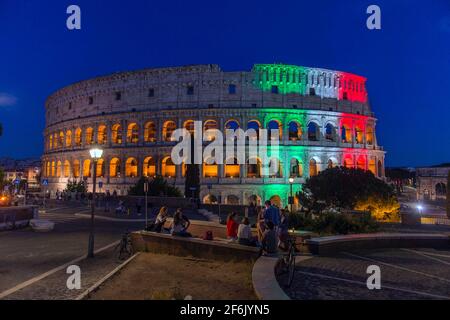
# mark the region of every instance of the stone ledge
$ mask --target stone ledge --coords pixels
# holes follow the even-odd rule
[[[253,286],[255,293],[260,300],[291,300],[286,294],[280,287],[276,278],[275,271],[281,259],[278,257],[261,256],[256,262],[253,267],[252,274],[252,280]]]
[[[448,247],[450,246],[450,236],[445,234],[402,233],[377,233],[373,234],[362,234],[344,235],[307,239],[306,244],[312,254],[330,254],[345,250],[354,249],[368,249],[410,247],[431,247],[435,248]]]

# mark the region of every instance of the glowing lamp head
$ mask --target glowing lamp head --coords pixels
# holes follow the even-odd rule
[[[294,182],[294,178],[290,177],[289,179],[289,183],[293,183]]]
[[[101,158],[103,153],[103,150],[99,148],[93,148],[89,150],[90,154],[90,155],[92,159],[97,160]]]
[[[417,205],[417,209],[420,211],[422,211],[423,207],[422,205]]]

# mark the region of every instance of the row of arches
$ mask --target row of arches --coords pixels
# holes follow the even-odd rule
[[[95,144],[104,145],[110,139],[112,144],[123,144],[124,138],[128,144],[137,144],[140,140],[141,129],[137,122],[130,122],[125,129],[121,123],[116,123],[111,126],[109,134],[107,125],[101,124],[96,128],[88,127],[83,130],[79,127],[73,130],[61,131],[48,135],[46,146],[48,150],[75,146]],[[344,123],[339,129],[333,124],[329,122],[322,128],[316,121],[309,121],[304,128],[300,121],[292,120],[287,123],[287,140],[292,141],[304,140],[315,141],[323,140],[336,142],[340,138],[342,142],[351,143],[354,138],[355,143],[363,144],[361,143],[373,144],[374,138],[374,132],[372,127],[368,125],[365,129],[361,126],[356,126],[353,128]],[[165,142],[172,142],[172,134],[177,128],[176,122],[172,120],[168,120],[162,123],[161,133],[161,137],[158,137],[157,124],[153,121],[148,121],[143,126],[143,141],[147,143],[151,142],[155,142],[161,139]],[[266,129],[273,130],[278,130],[278,135],[279,139],[283,139],[283,125],[281,121],[274,119],[267,122]],[[203,133],[211,129],[219,129],[218,120],[209,119],[203,122]],[[258,136],[259,130],[264,127],[259,120],[254,119],[247,122],[247,129],[254,129]],[[241,127],[239,121],[234,119],[229,119],[224,124],[224,129],[236,130]],[[187,129],[189,132],[194,133],[194,120],[186,120],[183,124],[183,128]],[[269,139],[276,139],[277,137],[271,135],[269,130]],[[210,141],[215,137],[210,135],[205,138]]]
[[[158,163],[155,157],[148,156],[143,159],[141,165],[136,157],[129,157],[123,160],[117,157],[112,157],[107,163],[104,158],[97,161],[96,173],[97,177],[103,177],[107,176],[112,178],[121,177],[155,176],[159,174],[166,178],[177,177],[177,167],[173,162],[170,156],[163,157]],[[264,177],[277,178],[283,178],[285,173],[284,170],[284,164],[279,160],[273,163],[279,166],[275,170],[269,170],[267,166],[264,167],[260,158],[250,158],[246,160],[245,168],[239,164],[236,158],[226,160],[222,172],[220,166],[214,162],[210,163],[209,159],[205,159],[201,170],[203,178],[215,178],[219,177],[230,178],[260,178]],[[382,164],[381,160],[376,161],[374,157],[368,158],[362,155],[357,158],[355,164],[352,156],[344,157],[342,164],[339,164],[336,158],[330,158],[324,165],[320,163],[320,159],[316,157],[311,158],[308,163],[305,164],[299,159],[292,157],[288,163],[289,169],[288,173],[289,177],[299,178],[303,178],[306,170],[309,177],[317,175],[321,170],[334,167],[340,165],[350,168],[358,168],[364,170],[369,170],[376,176],[382,177]],[[72,161],[67,160],[63,161],[46,161],[44,165],[44,176],[49,177],[68,178],[91,177],[92,163],[90,159],[80,160],[76,159]],[[181,171],[181,176],[184,177],[186,172],[186,164],[180,165]]]

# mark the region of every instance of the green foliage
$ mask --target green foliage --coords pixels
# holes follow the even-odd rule
[[[181,193],[179,189],[173,186],[168,184],[166,180],[161,176],[157,176],[149,180],[149,184],[148,195],[151,196],[160,196],[177,197],[181,197]],[[144,196],[144,186],[146,179],[145,177],[141,177],[137,182],[136,185],[130,188],[128,194],[136,196]]]
[[[379,229],[379,225],[373,218],[368,215],[362,215],[359,217],[353,217],[342,213],[330,212],[325,212],[313,218],[297,213],[293,213],[289,215],[289,228],[313,231],[319,234],[324,235],[342,234],[375,232]]]
[[[447,184],[446,202],[446,210],[447,216],[450,220],[450,172],[449,170],[447,180]]]
[[[79,181],[73,180],[69,180],[66,187],[65,191],[68,192],[73,192],[86,193],[87,191],[87,186],[85,181],[83,180]]]
[[[394,192],[392,188],[382,180],[377,178],[369,171],[358,169],[351,169],[344,167],[335,167],[323,171],[307,180],[302,191],[298,195],[299,201],[307,210],[318,213],[323,211],[326,207],[365,210],[369,210],[372,214],[378,218],[386,212],[392,214],[398,213],[399,205]]]
[[[2,192],[4,187],[7,183],[5,180],[5,174],[2,168],[0,168],[0,193]]]

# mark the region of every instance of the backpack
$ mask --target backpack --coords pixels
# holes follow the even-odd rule
[[[213,240],[213,235],[212,231],[208,230],[210,231],[206,231],[203,237],[203,240]]]

